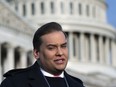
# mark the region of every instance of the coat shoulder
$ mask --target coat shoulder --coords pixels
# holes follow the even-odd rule
[[[3,75],[5,78],[1,83],[0,87],[7,87],[5,86],[11,87],[15,87],[14,84],[15,83],[19,83],[20,81],[20,83],[24,82],[24,81],[26,77],[26,72],[28,72],[28,68],[24,68],[26,69],[14,69],[9,71]],[[22,80],[22,78],[23,78],[23,79]]]
[[[24,75],[30,72],[31,71],[33,71],[33,69],[37,69],[39,67],[37,62],[34,63],[34,64],[26,68],[14,69],[11,70],[7,72],[2,76],[7,77],[8,77],[20,75]]]
[[[38,64],[36,63],[26,68],[14,69],[13,69],[9,71],[3,75],[5,77],[3,81],[1,83],[0,87],[28,87],[27,84],[30,78],[31,81],[32,78],[30,77],[34,77],[32,76],[36,77],[35,73],[39,71],[37,71],[38,67]]]
[[[10,70],[3,75],[5,77],[16,76],[14,75],[22,74],[28,71],[30,69],[28,68],[24,68],[22,69],[14,69]]]

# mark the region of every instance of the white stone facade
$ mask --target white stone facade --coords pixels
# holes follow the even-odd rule
[[[116,87],[116,35],[116,31],[113,27],[108,24],[107,23],[106,14],[107,6],[105,2],[105,0],[66,0],[68,1],[60,0],[9,0],[10,5],[12,5],[12,9],[14,9],[18,15],[23,17],[28,20],[29,23],[36,29],[45,23],[52,21],[54,21],[58,22],[62,25],[64,30],[67,34],[69,39],[69,63],[67,69],[69,72],[76,76],[81,78],[84,82],[86,86],[87,87]],[[11,37],[8,38],[7,42],[13,45],[13,44],[18,45],[25,49],[29,48],[26,52],[31,49],[31,44],[29,44],[30,39],[32,38],[32,34],[34,30],[30,31],[31,30],[30,28],[26,28],[26,24],[20,29],[29,29],[27,30],[21,31],[18,41],[15,37],[16,36],[12,36],[17,41],[11,42]],[[9,32],[9,28],[3,30],[6,32]],[[8,51],[11,55],[12,50]],[[20,31],[19,27],[18,29],[17,28],[18,32]],[[26,67],[25,62],[21,62],[25,65]],[[17,32],[14,30],[12,30],[12,32]],[[18,46],[14,46],[15,49]],[[12,35],[16,34],[17,33],[13,33]],[[10,17],[10,19],[12,19],[13,20],[14,19]],[[26,42],[24,39],[25,36]],[[4,42],[6,41],[2,41],[0,42]],[[6,37],[6,34],[2,34],[5,35]],[[22,42],[23,40],[23,43],[19,43]],[[12,55],[9,56],[11,56],[12,59]],[[22,56],[25,57],[25,55]],[[27,61],[26,58],[25,61]],[[0,39],[1,40],[4,38]],[[9,62],[11,61],[10,59]]]
[[[31,57],[32,49],[32,42],[31,44],[32,37],[34,30],[31,26],[14,12],[6,2],[2,1],[0,1],[0,82],[2,81],[3,77],[2,78],[3,73],[7,72],[9,70],[14,68],[25,67],[30,64],[30,59],[32,62],[32,55]]]

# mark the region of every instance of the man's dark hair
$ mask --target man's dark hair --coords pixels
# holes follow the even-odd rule
[[[34,35],[33,40],[33,48],[39,51],[40,50],[40,46],[42,43],[41,36],[45,35],[46,34],[53,33],[51,32],[59,31],[63,32],[66,37],[66,35],[63,31],[61,25],[55,22],[51,22],[49,23],[48,23],[42,26],[38,29],[37,30]],[[48,38],[49,38],[49,37],[48,36]]]

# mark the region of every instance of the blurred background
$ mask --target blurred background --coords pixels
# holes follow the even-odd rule
[[[34,32],[42,25],[49,22],[54,21],[60,23],[62,26],[64,31],[67,32],[69,45],[68,44],[69,50],[69,61],[66,69],[68,73],[77,77],[81,79],[86,87],[116,87],[116,16],[115,18],[116,13],[115,8],[116,0],[62,0],[0,0],[0,82],[4,79],[2,75],[6,72],[11,69],[18,68],[24,68],[33,64],[35,60],[33,57],[33,52],[32,41]]]

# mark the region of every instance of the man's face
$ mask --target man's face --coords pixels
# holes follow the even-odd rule
[[[42,36],[41,39],[42,39],[42,43],[40,47],[39,56],[41,64],[43,68],[43,69],[52,74],[57,74],[59,72],[63,71],[65,68],[67,64],[68,58],[68,51],[67,44],[67,40],[64,34],[62,33],[64,32],[58,31],[56,32],[50,33]]]

